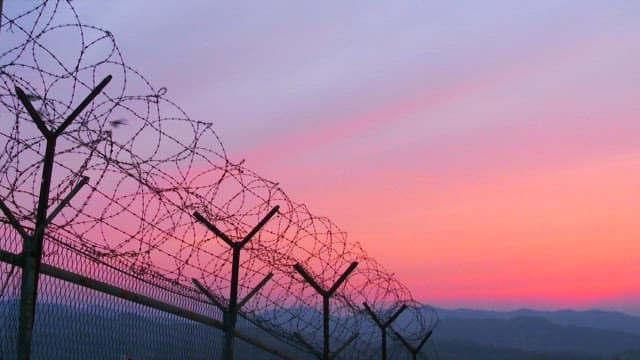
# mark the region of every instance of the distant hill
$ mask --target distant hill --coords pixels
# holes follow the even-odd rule
[[[589,327],[606,330],[622,331],[640,335],[640,317],[616,312],[595,310],[581,311],[568,310],[552,311],[539,311],[527,309],[523,309],[507,312],[488,311],[467,309],[437,309],[441,318],[445,318],[449,317],[463,319],[510,319],[518,317],[541,317],[559,325],[571,325]]]
[[[631,350],[633,351],[628,351],[617,355],[612,358],[614,360],[640,360],[640,350]]]
[[[529,351],[518,349],[487,346],[482,346],[469,341],[440,341],[436,343],[437,353],[437,359],[442,360],[509,360],[513,359],[522,360],[608,360],[612,357],[589,355],[577,353],[559,352],[541,352]],[[626,360],[638,360],[635,358],[623,359]],[[613,358],[617,360],[624,360],[621,358]]]
[[[480,345],[518,349],[529,351],[548,352],[567,352],[609,356],[631,350],[640,348],[640,335],[617,331],[570,325],[559,325],[541,317],[519,317],[503,319],[464,319],[445,316],[440,322],[434,334],[434,340],[447,341],[455,340],[470,341]]]
[[[34,359],[60,360],[67,359],[210,359],[219,358],[224,334],[220,330],[165,314],[139,306],[136,313],[102,306],[80,306],[46,303],[38,303],[32,350]],[[0,359],[15,359],[15,333],[17,329],[18,301],[0,301]],[[278,341],[254,326],[249,325],[245,320],[240,319],[238,326],[255,339],[289,353],[297,359],[307,359],[311,357]],[[234,347],[238,359],[269,360],[274,356],[242,341],[237,341]],[[122,308],[135,309],[129,303]]]
[[[471,359],[476,360],[579,360],[640,360],[640,334],[609,329],[613,327],[632,330],[639,318],[623,314],[600,311],[578,312],[574,311],[540,312],[532,310],[521,310],[505,313],[464,309],[446,310],[440,309],[441,320],[425,350],[427,358],[445,360]],[[35,358],[64,359],[80,354],[83,358],[118,358],[118,354],[125,354],[136,359],[155,358],[177,359],[182,358],[214,358],[218,355],[223,334],[218,330],[147,310],[143,307],[133,308],[125,305],[125,311],[99,306],[78,306],[59,304],[39,304],[34,337],[34,354]],[[0,323],[3,329],[0,334],[10,334],[17,325],[17,302],[0,302]],[[270,356],[241,341],[237,344],[238,358],[266,359]],[[11,336],[0,336],[0,359],[15,358],[15,346]],[[282,349],[284,344],[252,326],[241,324],[256,338]],[[408,352],[391,336],[389,345],[394,354],[392,358],[404,359]],[[363,316],[361,336],[378,336],[377,329]],[[297,309],[309,321],[320,321],[316,312]],[[302,359],[305,354],[285,345],[288,352]],[[350,358],[348,348],[343,357]],[[413,320],[398,318],[399,322]]]

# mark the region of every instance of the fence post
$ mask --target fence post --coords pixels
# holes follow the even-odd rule
[[[417,357],[422,348],[426,343],[429,338],[430,338],[433,332],[433,330],[431,330],[424,336],[420,342],[417,347],[413,347],[403,336],[396,331],[394,329],[393,331],[396,336],[412,355],[412,360],[417,360]]]
[[[12,226],[23,238],[22,259],[22,274],[20,300],[19,323],[17,342],[17,351],[18,359],[31,359],[31,346],[39,277],[41,263],[43,242],[46,228],[57,214],[66,206],[73,197],[88,181],[88,177],[83,177],[80,181],[55,209],[48,216],[49,204],[49,199],[57,139],[66,129],[103,89],[111,80],[110,74],[99,83],[57,129],[50,130],[21,88],[15,87],[16,95],[27,111],[46,141],[45,153],[43,157],[43,165],[34,230],[29,234],[4,202],[0,200],[0,208]]]
[[[279,206],[275,206],[241,241],[234,241],[208,221],[202,215],[197,212],[193,214],[195,218],[231,247],[232,251],[232,266],[230,292],[228,303],[226,306],[218,301],[209,290],[204,287],[197,279],[191,279],[197,288],[206,295],[213,304],[220,309],[223,314],[223,320],[225,339],[222,354],[222,359],[227,360],[233,360],[233,346],[236,323],[239,310],[272,278],[273,274],[270,273],[240,301],[238,301],[238,296],[240,257],[241,250],[253,237],[279,210]]]
[[[363,305],[365,309],[370,316],[381,331],[381,359],[386,360],[387,358],[387,329],[396,319],[408,306],[404,303],[398,310],[394,312],[391,317],[384,322],[380,319],[366,302]]]
[[[330,351],[330,333],[329,329],[330,311],[330,307],[329,300],[340,286],[357,266],[359,262],[352,262],[347,269],[332,286],[329,290],[323,289],[306,271],[299,263],[294,265],[294,269],[322,296],[323,302],[323,343],[322,360],[328,360],[343,350],[348,345],[355,340],[358,335],[356,332],[339,350],[332,354]],[[307,347],[312,348],[312,346],[305,341],[302,342]],[[301,335],[296,333],[297,338],[302,339]],[[315,355],[320,352],[314,351]]]
[[[0,0],[0,28],[2,24],[3,7],[3,0]]]

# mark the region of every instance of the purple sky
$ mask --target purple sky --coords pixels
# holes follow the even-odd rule
[[[110,0],[73,2],[84,21],[113,31],[128,64],[140,70],[156,87],[167,86],[168,96],[195,119],[212,121],[232,159],[241,160],[264,176],[278,181],[292,198],[333,219],[412,290],[417,299],[440,306],[470,306],[503,309],[518,307],[604,307],[640,313],[640,234],[636,221],[640,203],[640,1],[556,1],[516,2],[497,1],[319,2],[296,1],[256,2]]]

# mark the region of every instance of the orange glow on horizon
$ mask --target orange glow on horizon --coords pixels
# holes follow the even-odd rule
[[[567,166],[534,169],[530,172],[497,173],[471,179],[438,179],[409,174],[387,174],[375,181],[360,184],[357,188],[343,189],[343,184],[334,184],[328,189],[331,197],[315,197],[310,200],[316,207],[334,214],[337,224],[348,224],[349,239],[364,243],[369,254],[376,258],[411,288],[416,298],[439,304],[478,303],[528,303],[561,306],[597,304],[600,300],[622,297],[640,288],[637,270],[640,266],[640,235],[637,230],[637,215],[640,209],[640,155],[630,154],[593,159]],[[379,190],[389,183],[400,184],[401,188]],[[356,208],[341,207],[345,203],[359,204]]]

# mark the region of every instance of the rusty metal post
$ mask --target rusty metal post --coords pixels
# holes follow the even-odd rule
[[[222,351],[222,359],[227,360],[233,360],[233,349],[238,313],[242,306],[262,288],[274,274],[269,273],[255,288],[240,301],[238,301],[239,271],[241,250],[253,237],[279,210],[279,206],[275,206],[241,241],[234,241],[207,220],[197,212],[193,214],[195,218],[231,247],[232,251],[232,262],[230,292],[228,305],[221,304],[206,288],[195,279],[192,279],[193,283],[220,309],[223,315],[223,328],[225,335],[224,345]]]
[[[57,139],[66,129],[103,89],[111,81],[111,75],[103,79],[65,120],[56,130],[50,130],[21,88],[15,87],[16,94],[45,139],[46,143],[37,208],[33,232],[28,234],[6,204],[0,200],[0,208],[11,224],[23,239],[22,255],[23,259],[21,263],[22,271],[18,334],[17,339],[17,351],[18,359],[30,359],[31,353],[32,334],[35,315],[39,275],[41,263],[43,243],[46,227],[88,180],[85,176],[72,190],[51,214],[47,215],[49,208],[49,199]]]
[[[386,360],[387,358],[387,329],[408,306],[404,303],[391,317],[384,322],[380,319],[366,302],[363,305],[365,309],[379,328],[381,332],[381,359]]]
[[[339,351],[334,354],[331,353],[330,348],[330,330],[329,326],[330,314],[330,306],[329,301],[330,299],[341,285],[353,271],[354,271],[358,264],[357,262],[352,262],[347,269],[333,285],[329,290],[323,289],[306,271],[300,264],[295,264],[294,269],[322,296],[323,302],[323,343],[322,360],[328,360],[335,356]],[[353,341],[357,335],[357,334],[349,340],[347,345]],[[339,349],[341,351],[346,347],[344,346]]]
[[[417,347],[413,347],[405,338],[400,334],[397,331],[393,330],[393,331],[396,336],[401,342],[405,347],[412,355],[413,360],[417,360],[417,357],[423,347],[431,336],[433,332],[433,330],[431,330],[424,336],[420,342]]]

